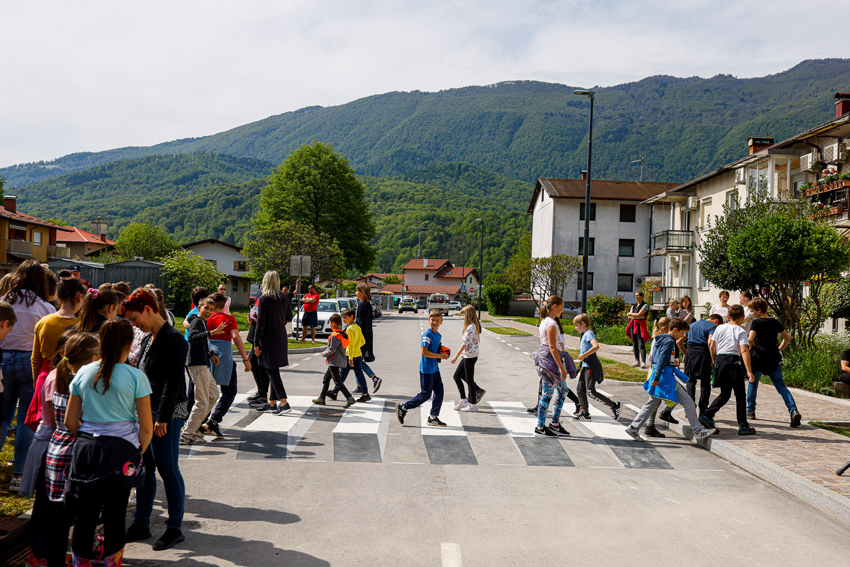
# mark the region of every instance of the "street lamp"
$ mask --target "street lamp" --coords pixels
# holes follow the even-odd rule
[[[418,229],[419,231],[419,236],[417,252],[417,258],[421,258],[421,234],[422,230],[428,230],[428,227],[423,225],[424,226],[412,226],[409,228]]]
[[[588,259],[589,245],[589,229],[590,209],[591,187],[591,169],[592,147],[593,115],[595,92],[590,90],[583,90],[579,89],[574,91],[575,95],[587,96],[590,100],[590,109],[586,174],[585,211],[584,237],[583,248],[583,259],[582,263],[583,267],[582,288],[581,310],[582,314],[587,312]]]
[[[483,253],[484,231],[484,223],[483,218],[478,218],[474,220],[481,222],[481,237],[480,254],[479,265],[478,306],[478,317],[480,321],[481,315],[481,298],[483,290]]]

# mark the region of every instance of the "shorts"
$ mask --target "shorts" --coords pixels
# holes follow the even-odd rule
[[[312,312],[305,312],[302,316],[301,322],[301,326],[307,328],[313,327],[313,328],[318,326],[318,319],[317,310]]]

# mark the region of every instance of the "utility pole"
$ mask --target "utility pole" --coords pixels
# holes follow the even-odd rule
[[[588,258],[589,246],[589,230],[591,187],[592,134],[593,128],[593,115],[595,92],[590,90],[575,90],[573,94],[587,96],[590,100],[590,110],[588,140],[588,146],[586,178],[585,211],[584,237],[583,246],[583,266],[582,289],[581,312],[587,313]]]
[[[417,258],[421,258],[421,234],[422,230],[428,230],[428,227],[423,225],[424,226],[413,226],[409,228],[418,229],[419,231],[419,239],[417,251]]]
[[[480,247],[479,270],[478,300],[478,315],[479,321],[481,316],[481,297],[483,293],[483,253],[484,231],[484,223],[483,218],[477,218],[476,221],[480,221],[481,225],[481,243]]]
[[[640,166],[640,181],[638,182],[642,182],[643,172],[644,161],[644,157],[640,156],[638,160],[634,160],[629,163],[631,164],[638,163],[638,161],[641,165]]]

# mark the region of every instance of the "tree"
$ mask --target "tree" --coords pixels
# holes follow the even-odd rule
[[[142,223],[134,222],[122,229],[115,243],[115,256],[126,260],[130,260],[136,257],[141,257],[147,260],[159,261],[166,257],[178,248],[172,237],[161,228],[148,222]]]
[[[5,195],[4,190],[5,180],[4,176],[0,175],[0,199],[3,199]]]
[[[777,318],[787,329],[795,345],[815,348],[814,338],[831,309],[824,302],[824,291],[828,283],[850,267],[850,247],[813,207],[802,199],[776,201],[759,191],[751,196],[743,208],[724,206],[724,215],[714,222],[700,243],[701,262],[700,268],[704,276],[716,286],[734,290],[747,290],[765,299]]]
[[[190,251],[182,248],[177,248],[164,259],[164,264],[162,269],[165,274],[169,289],[169,299],[181,308],[189,307],[190,299],[190,292],[197,286],[205,287],[210,290],[215,290],[221,282],[225,281],[226,275],[218,270],[215,265]]]
[[[382,281],[383,285],[399,284],[403,283],[402,277],[398,275],[391,275],[386,277]]]
[[[510,301],[514,294],[512,289],[506,285],[498,285],[489,285],[484,289],[483,294],[487,302],[489,312],[494,315],[507,315]]]
[[[564,289],[575,279],[581,267],[581,260],[578,256],[558,255],[546,257],[531,259],[530,274],[530,292],[533,298],[538,305],[542,304],[550,295],[558,295],[563,296]]]
[[[376,234],[375,225],[365,195],[364,187],[345,157],[335,152],[331,146],[317,141],[295,149],[272,175],[270,184],[263,189],[260,202],[261,208],[255,222],[258,227],[281,221],[307,223],[315,233],[328,235],[335,239],[344,256],[345,268],[354,268],[364,272],[372,268],[377,254],[370,243]]]
[[[304,255],[311,256],[311,281],[341,278],[344,273],[344,255],[337,242],[328,235],[316,233],[311,226],[288,221],[270,221],[258,225],[247,236],[243,252],[250,262],[252,279],[261,280],[266,271],[276,270],[284,281],[289,278],[290,255]]]
[[[54,218],[45,218],[46,221],[61,226],[70,226],[70,224],[64,221],[59,220]]]

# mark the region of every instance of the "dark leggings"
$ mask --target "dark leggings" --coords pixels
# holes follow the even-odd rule
[[[268,376],[270,385],[270,389],[269,400],[278,400],[278,401],[286,399],[287,397],[281,376],[280,368],[264,368]]]
[[[326,398],[331,380],[333,380],[336,390],[342,393],[346,400],[352,399],[352,396],[340,378],[340,368],[329,366],[323,378],[323,386],[319,398],[323,400]]]
[[[601,394],[596,389],[596,377],[593,373],[590,367],[583,367],[579,376],[577,388],[578,397],[583,413],[589,413],[588,395],[593,399],[613,408],[616,404],[612,400]],[[598,363],[600,371],[602,365]]]
[[[260,365],[259,360],[254,350],[250,349],[249,360],[251,364],[253,377],[258,389],[257,395],[263,398],[267,398],[269,390],[269,378],[266,369]]]
[[[42,461],[36,483],[36,496],[31,520],[32,534],[31,549],[36,558],[46,559],[48,567],[65,567],[65,561],[70,528],[73,521],[73,516],[70,511],[70,506],[66,506],[64,501],[56,502],[49,500],[46,490],[44,467],[44,461]]]
[[[850,373],[842,372],[840,375],[840,381],[844,383],[850,384]]]
[[[640,362],[645,364],[646,358],[646,342],[644,339],[640,330],[636,332],[632,332],[633,351],[636,362]]]
[[[576,408],[580,408],[580,403],[578,398],[572,389],[567,389],[567,398],[575,404]],[[540,400],[543,394],[543,379],[541,378],[539,382],[538,393],[538,405],[539,407]]]
[[[472,400],[468,402],[475,405],[477,398],[477,394],[478,388],[474,379],[474,370],[478,357],[473,357],[469,358],[461,358],[454,373],[453,377],[459,391],[460,399],[467,399],[463,382],[466,381],[469,387],[469,392]]]
[[[112,555],[123,549],[125,544],[125,519],[130,489],[124,485],[124,479],[116,474],[112,477],[99,483],[96,489],[83,490],[74,500],[74,510],[76,514],[72,540],[72,551],[76,556],[87,559],[96,559],[93,547],[97,525],[102,522],[104,539],[103,558]]]

